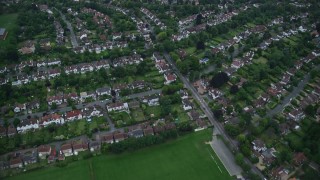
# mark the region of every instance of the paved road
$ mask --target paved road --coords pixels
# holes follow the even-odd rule
[[[220,155],[218,156],[220,160],[226,168],[230,176],[236,176],[241,174],[242,170],[235,162],[235,160],[232,153],[229,150],[221,139],[217,138],[217,136],[213,136],[213,138],[210,144],[215,153]],[[232,159],[232,161],[229,160]]]
[[[231,147],[235,150],[237,151],[238,150],[238,146],[237,142],[233,140],[225,133],[224,129],[221,124],[216,121],[213,115],[213,114],[207,104],[192,85],[179,71],[168,53],[164,53],[164,55],[166,59],[174,71],[183,83],[184,83],[185,87],[191,91],[193,96],[199,103],[201,108],[208,118],[210,122],[214,125],[216,133],[221,135],[225,140],[229,142]],[[259,175],[263,180],[265,178],[264,177],[262,173],[246,158],[245,157],[245,162],[251,166],[251,170],[255,173]],[[221,152],[230,150],[225,147],[227,146],[216,147],[221,148]],[[234,158],[229,158],[227,163],[235,163],[233,159]]]
[[[296,98],[303,89],[308,82],[309,82],[310,78],[310,73],[309,73],[305,75],[302,81],[300,81],[298,85],[294,88],[292,92],[288,95],[273,109],[267,112],[266,116],[269,117],[271,117],[281,112],[282,112],[285,107],[285,106],[289,105],[292,99]],[[319,69],[320,67],[320,66],[317,66],[316,69]]]
[[[62,18],[62,20],[66,23],[68,28],[70,31],[70,35],[71,43],[74,49],[75,48],[79,46],[74,32],[73,29],[73,28],[71,24],[66,18],[64,14],[60,11],[56,9],[60,14]]]

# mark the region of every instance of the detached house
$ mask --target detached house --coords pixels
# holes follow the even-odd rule
[[[214,100],[222,96],[223,94],[220,90],[213,88],[208,90],[210,91],[208,92],[209,96],[211,96],[213,100]]]
[[[165,72],[164,77],[166,81],[163,83],[167,85],[173,83],[171,82],[175,82],[177,78],[175,74],[173,73],[166,73]]]
[[[54,103],[57,105],[61,105],[63,102],[63,96],[62,95],[59,95],[55,96],[49,96],[47,99],[48,105],[50,105],[50,106]]]
[[[257,140],[252,141],[253,149],[259,152],[263,152],[266,151],[267,148],[266,147],[264,143],[264,142],[259,139],[255,139]]]
[[[65,122],[63,117],[60,115],[56,113],[48,115],[46,115],[41,118],[40,117],[39,126],[45,127],[53,123],[58,124],[64,124],[64,122]]]
[[[182,100],[183,108],[186,112],[187,111],[192,109],[192,104],[188,99],[184,99]]]
[[[99,88],[96,90],[96,94],[99,96],[106,95],[111,95],[111,88],[109,87],[102,87],[104,88]]]
[[[22,111],[26,110],[26,103],[22,104],[18,103],[15,105],[14,112],[17,113],[18,113]]]
[[[289,112],[289,114],[288,114],[290,118],[296,121],[298,121],[304,118],[305,116],[302,110],[298,109],[294,109],[293,111]]]

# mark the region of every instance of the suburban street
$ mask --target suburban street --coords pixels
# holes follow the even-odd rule
[[[212,112],[207,104],[192,85],[179,71],[168,53],[165,52],[164,55],[166,59],[176,74],[184,84],[186,88],[190,90],[191,91],[193,96],[199,103],[200,104],[200,108],[204,111],[210,122],[214,125],[215,129],[215,133],[221,135],[225,140],[229,142],[232,149],[237,150],[238,150],[238,146],[237,142],[233,140],[227,135],[222,126],[222,125],[215,120]],[[250,165],[253,172],[260,176],[263,180],[264,177],[260,171],[246,158],[245,157],[245,162]],[[221,148],[221,150],[216,152],[216,153],[220,152],[231,151],[225,146],[220,146],[216,148]],[[224,162],[224,164],[226,164],[235,163],[233,157],[226,159],[229,162]],[[224,155],[218,155],[219,157]]]
[[[139,93],[133,94],[123,97],[117,97],[118,100],[126,100],[138,98],[155,94],[159,94],[163,91],[160,89],[153,89],[151,90]],[[96,105],[100,106],[104,108],[107,103],[111,103],[112,101],[111,99],[107,99],[105,100],[97,100],[89,103],[83,104],[81,103],[76,105],[77,110],[78,109],[82,109],[82,108]],[[41,111],[43,112],[38,112],[30,114],[27,114],[15,116],[15,117],[8,120],[11,124],[13,122],[15,118],[19,118],[21,120],[27,119],[28,116],[38,117],[42,117],[44,113],[46,113],[51,112],[49,111]],[[53,112],[64,113],[72,110],[72,107],[62,107],[55,110],[51,110],[52,113]],[[2,119],[1,121],[0,119],[0,124],[3,123]]]
[[[310,73],[309,73],[305,75],[302,81],[298,82],[300,83],[295,87],[294,87],[293,91],[288,94],[275,108],[267,112],[266,116],[269,117],[271,117],[281,112],[282,112],[285,107],[285,106],[289,105],[292,99],[296,98],[303,89],[308,82],[309,82],[310,78]],[[320,67],[320,66],[317,66],[316,69],[319,69]]]
[[[74,32],[73,29],[73,28],[70,22],[68,21],[63,13],[55,8],[60,14],[63,20],[67,25],[67,26],[70,31],[70,37],[71,43],[74,49],[75,48],[79,46]]]

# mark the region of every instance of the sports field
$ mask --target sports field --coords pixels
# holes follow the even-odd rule
[[[105,155],[97,156],[93,158],[72,163],[63,168],[54,167],[31,172],[8,178],[11,180],[52,180],[50,179],[68,180],[73,179],[82,180],[109,180],[171,180],[226,180],[233,179],[231,178],[208,144],[207,146],[204,142],[211,139],[211,130],[206,130],[180,137],[176,140],[170,142],[131,153],[127,153],[119,155]]]

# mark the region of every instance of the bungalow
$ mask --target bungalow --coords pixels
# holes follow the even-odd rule
[[[69,157],[67,156],[72,156],[73,154],[72,144],[70,143],[65,143],[67,144],[63,144],[61,147],[61,152],[65,155],[63,156]]]
[[[41,159],[45,159],[46,157],[47,156],[51,154],[51,149],[52,151],[51,146],[47,145],[42,145],[38,147],[38,154]]]
[[[114,142],[114,138],[113,134],[104,134],[106,135],[102,135],[101,140],[102,143],[111,144],[115,143]]]
[[[192,104],[188,99],[184,99],[182,100],[183,108],[186,112],[187,111],[192,109],[193,107],[192,108]]]
[[[117,103],[112,103],[107,105],[107,108],[108,112],[117,111],[129,111],[129,108],[128,103],[116,102]]]
[[[124,140],[128,138],[128,135],[125,133],[121,132],[118,132],[114,133],[114,139],[115,143],[117,143]]]
[[[99,96],[106,95],[111,95],[111,88],[109,87],[101,87],[103,88],[99,88],[96,90],[96,94]]]
[[[165,72],[164,77],[166,81],[166,82],[163,83],[167,85],[169,84],[176,81],[177,78],[175,74],[173,73],[166,73]]]
[[[210,97],[211,96],[213,100],[214,100],[222,96],[223,94],[220,90],[214,88],[210,89],[209,89],[208,93]]]
[[[21,158],[20,157],[16,157],[18,158],[11,159],[9,163],[10,163],[10,168],[22,168],[23,166],[23,162]]]
[[[81,110],[75,110],[67,112],[65,116],[67,121],[71,121],[78,120],[83,118]]]
[[[267,148],[266,147],[264,143],[264,142],[259,139],[255,139],[257,140],[252,141],[253,149],[259,152],[261,152],[266,151]]]
[[[18,103],[15,105],[14,112],[17,113],[18,113],[22,111],[26,110],[26,103],[22,104]]]

